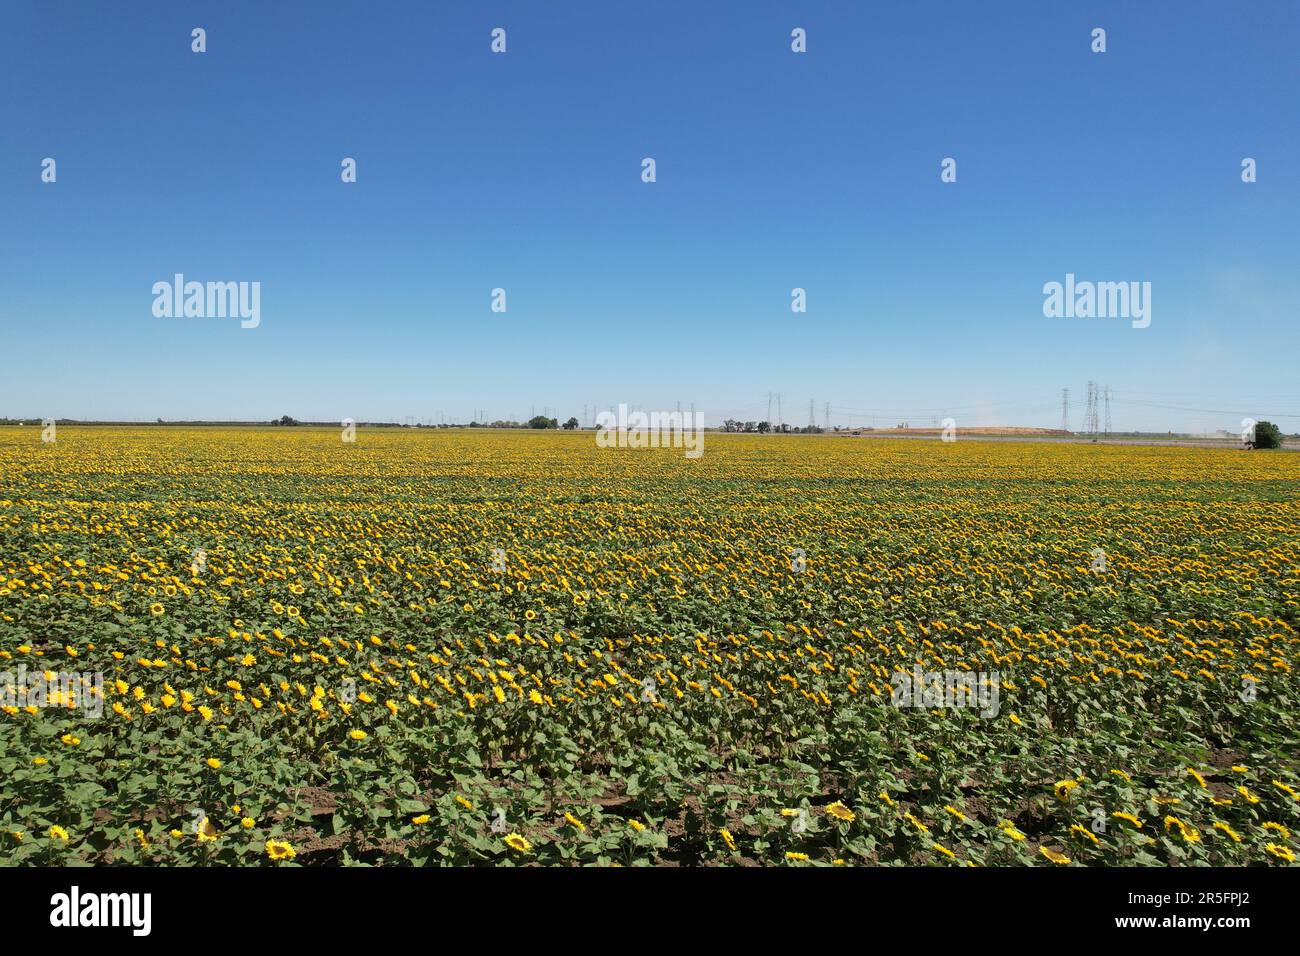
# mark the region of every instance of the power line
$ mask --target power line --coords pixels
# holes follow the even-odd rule
[[[876,407],[867,408],[837,405],[837,409],[863,414],[891,415],[907,413],[929,414],[968,410],[982,410],[1002,407],[1052,404],[1055,400],[1055,393],[1049,393],[1036,396],[1001,401],[975,402],[964,404],[947,404],[939,406],[902,408]]]
[[[1214,409],[1183,406],[1132,399],[1117,399],[1117,404],[1190,412],[1210,414],[1235,415],[1243,414],[1241,409]],[[1272,417],[1287,418],[1300,418],[1300,414],[1280,413],[1270,413]]]

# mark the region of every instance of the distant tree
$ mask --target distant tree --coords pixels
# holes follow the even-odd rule
[[[529,428],[538,429],[555,429],[559,427],[557,419],[549,418],[543,415],[538,415],[530,419],[527,424]]]
[[[579,428],[579,423],[576,417],[571,417],[564,423],[563,428],[566,430],[574,430]]]
[[[282,426],[296,426],[300,423],[295,419],[285,414],[281,419],[272,422],[272,424]]]
[[[1256,449],[1274,449],[1282,447],[1282,434],[1279,428],[1271,422],[1261,421],[1255,424],[1254,433],[1254,441],[1252,447]]]
[[[757,423],[756,430],[760,433],[766,433],[771,431],[771,423],[767,421],[762,421]]]

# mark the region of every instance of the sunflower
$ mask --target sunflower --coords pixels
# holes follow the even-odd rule
[[[1167,832],[1172,832],[1173,829],[1177,828],[1184,841],[1191,843],[1200,842],[1200,834],[1195,828],[1190,826],[1180,819],[1173,816],[1165,816],[1165,828]]]
[[[827,814],[845,822],[852,822],[855,818],[855,814],[850,810],[840,801],[835,801],[824,808]]]
[[[519,833],[511,833],[504,838],[504,842],[512,849],[520,853],[526,853],[532,850],[532,846],[528,840]]]
[[[1070,830],[1084,838],[1091,840],[1092,843],[1099,844],[1100,842],[1094,833],[1086,827],[1079,824],[1075,824],[1071,826]]]
[[[1294,800],[1300,801],[1300,796],[1295,789],[1277,780],[1271,780],[1272,785],[1288,795]]]
[[[1241,843],[1241,837],[1228,825],[1221,821],[1217,821],[1213,824],[1213,828],[1221,831],[1237,843]]]
[[[273,840],[267,840],[265,844],[266,853],[273,860],[281,860],[292,859],[297,856],[295,850],[287,841]]]
[[[1012,825],[1008,820],[1000,828],[1004,833],[1012,839],[1018,841],[1023,841],[1027,837]]]

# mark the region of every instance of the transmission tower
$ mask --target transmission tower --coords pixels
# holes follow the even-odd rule
[[[1090,380],[1087,384],[1087,396],[1084,427],[1085,433],[1092,436],[1096,435],[1098,431],[1098,386]]]
[[[1107,437],[1111,434],[1111,409],[1110,404],[1111,394],[1111,390],[1110,386],[1105,386],[1104,391],[1104,430]]]
[[[827,401],[824,406],[824,431],[830,431],[830,405]]]
[[[816,428],[814,406],[814,399],[810,398],[809,411],[808,428],[810,432]]]
[[[1069,395],[1070,389],[1067,387],[1063,389],[1062,398],[1062,406],[1061,429],[1064,432],[1068,432],[1069,414]]]

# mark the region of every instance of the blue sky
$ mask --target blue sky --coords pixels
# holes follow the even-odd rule
[[[1076,427],[1087,380],[1111,385],[1115,427],[1235,427],[1244,413],[1300,430],[1300,390],[1293,371],[1300,290],[1300,6],[1292,2],[1078,3],[389,3],[364,6],[294,3],[57,3],[11,0],[0,14],[0,331],[6,346],[0,415],[119,419],[384,419],[523,415],[550,405],[563,417],[622,401],[653,409],[693,402],[711,417],[765,418],[768,392],[782,392],[785,420],[805,424],[810,399],[844,425],[953,415],[959,424],[1059,424],[1060,389],[1071,387]],[[1042,286],[1071,272],[1083,280],[1152,282],[1152,323],[1044,317]],[[155,318],[151,286],[179,272],[194,280],[262,282],[260,327],[220,318]],[[358,183],[340,182],[342,157],[357,159]],[[808,53],[790,52],[792,28],[808,30]],[[507,53],[490,53],[490,30],[507,29]],[[790,312],[791,288],[807,289],[808,312]],[[958,160],[957,183],[940,183],[942,158]],[[1259,182],[1241,183],[1240,161],[1256,158]],[[190,52],[193,27],[207,29],[208,53]],[[1090,30],[1107,29],[1107,53],[1090,52]],[[42,158],[57,159],[58,182],[40,182]],[[490,311],[492,288],[506,289],[508,312]],[[658,182],[640,181],[645,156],[656,158]]]

